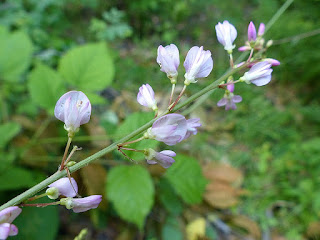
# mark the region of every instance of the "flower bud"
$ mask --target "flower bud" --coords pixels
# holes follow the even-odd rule
[[[256,41],[256,30],[255,26],[252,21],[251,21],[248,27],[248,40],[249,42],[254,41]]]
[[[229,52],[227,53],[232,53],[232,51],[235,47],[235,45],[233,45],[233,43],[237,36],[237,31],[235,27],[227,21],[224,21],[221,25],[220,21],[215,27],[218,41],[223,45],[225,50]]]
[[[257,86],[262,86],[268,84],[271,80],[271,74],[273,70],[271,68],[270,70],[271,64],[266,61],[262,61],[264,62],[260,62],[253,65],[249,71],[245,73],[243,77],[240,78],[240,80],[244,81],[248,84],[252,83],[256,85]]]
[[[251,50],[251,47],[246,45],[241,47],[240,48],[239,46],[238,51],[243,52],[243,51],[247,51]]]
[[[154,139],[163,142],[168,145],[174,145],[183,140],[186,134],[187,130],[187,122],[184,116],[178,114],[172,113],[174,114],[168,114],[158,119],[153,123],[152,127],[148,129],[144,136],[147,138]]]
[[[159,163],[163,168],[168,168],[175,162],[173,158],[171,158],[176,156],[176,153],[170,150],[166,150],[159,152],[154,151],[153,149],[149,148],[149,149],[145,151],[145,154],[148,164],[155,164]]]
[[[186,68],[185,80],[184,84],[187,85],[197,82],[196,78],[201,78],[206,77],[209,75],[212,70],[213,66],[213,61],[211,55],[211,53],[208,49],[207,51],[203,50],[203,47],[194,46],[189,50],[184,63],[185,70]]]
[[[157,108],[157,103],[154,96],[154,92],[152,88],[149,84],[144,84],[139,88],[139,92],[137,96],[137,101],[142,105],[146,107],[148,107],[155,111],[159,108]]]
[[[262,61],[267,61],[269,63],[273,66],[277,66],[281,64],[280,63],[278,60],[270,58],[267,58]]]
[[[58,196],[62,195],[68,197],[75,197],[78,193],[78,187],[76,182],[74,179],[74,178],[69,179],[67,176],[56,181],[48,186],[50,188],[46,191],[47,193],[49,198],[54,199],[58,198]]]
[[[175,44],[171,44],[165,47],[164,48],[161,44],[158,48],[157,55],[157,62],[160,66],[161,67],[160,71],[167,73],[167,77],[171,80],[171,83],[175,84],[178,75],[178,71],[177,70],[180,63],[179,55],[179,51]]]
[[[73,137],[75,133],[79,130],[80,125],[87,123],[90,119],[91,111],[91,105],[89,100],[83,92],[79,91],[70,91],[66,93],[57,101],[54,112],[56,118],[64,122],[65,124],[65,128],[68,132],[69,137]]]
[[[84,212],[88,210],[97,208],[102,200],[102,195],[91,195],[91,196],[83,198],[74,198],[68,197],[70,198],[64,198],[60,200],[60,204],[63,205],[65,205],[67,209],[72,209],[75,213]]]
[[[268,42],[267,40],[266,47],[268,48],[272,46],[273,44],[273,40],[269,40]]]
[[[260,23],[258,31],[258,36],[262,36],[264,34],[265,30],[265,24],[264,23]]]

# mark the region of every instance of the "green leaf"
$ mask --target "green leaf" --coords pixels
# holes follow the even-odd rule
[[[162,178],[159,183],[159,197],[161,202],[166,209],[168,211],[173,215],[177,215],[181,214],[183,210],[183,206],[181,201],[179,197],[176,194],[174,190],[168,181],[164,178]]]
[[[144,168],[140,166],[119,166],[112,168],[107,178],[107,195],[108,199],[112,202],[116,210],[123,219],[133,223],[137,225],[141,230],[144,223],[145,218],[150,211],[153,205],[154,197],[154,188],[153,183],[148,171]]]
[[[137,112],[128,116],[122,124],[118,127],[116,132],[114,136],[115,136],[115,140],[123,137],[127,135],[133,131],[137,129],[154,118],[154,113],[152,112]],[[131,144],[130,144],[129,148],[139,149],[141,150],[149,148],[155,148],[159,145],[159,141],[152,140],[146,139],[148,140],[143,140],[137,143]],[[135,160],[140,160],[144,159],[144,155],[142,153],[130,151],[125,151],[126,154],[131,158]]]
[[[88,44],[81,46],[76,47],[65,54],[61,59],[59,63],[59,72],[67,82],[78,89],[86,92],[91,91],[98,90],[102,90],[111,84],[112,80],[114,76],[114,65],[109,51],[105,43],[97,43],[93,44]]]
[[[29,207],[25,207],[22,212],[13,223],[18,227],[19,231],[18,235],[10,238],[11,239],[21,239],[44,240],[52,240],[56,239],[58,231],[59,225],[58,206],[49,206],[43,208]],[[40,202],[49,202],[48,198],[45,199]]]
[[[2,27],[0,35],[0,78],[9,81],[18,81],[21,75],[30,65],[33,49],[32,43],[28,36],[24,33],[20,31],[15,32],[11,33],[5,31]]]
[[[0,127],[0,148],[5,146],[10,140],[18,134],[21,128],[20,124],[13,122],[8,122],[10,123],[1,124]]]
[[[0,185],[0,189],[1,191],[5,190],[9,190],[25,188],[31,187],[37,183],[37,182],[32,171],[29,171],[23,168],[13,167],[15,168],[8,168],[0,173],[0,180],[1,184]]]
[[[34,70],[29,74],[28,81],[28,88],[31,95],[32,100],[39,106],[45,109],[50,113],[53,114],[54,109],[55,105],[58,100],[66,91],[64,86],[63,81],[59,74],[54,70],[47,66],[43,64],[38,64]]]
[[[176,162],[166,171],[165,177],[171,184],[177,193],[186,203],[191,204],[196,204],[201,202],[203,193],[204,193],[207,182],[202,173],[202,169],[196,159],[183,155],[178,155],[175,159]]]
[[[172,217],[168,217],[164,226],[162,230],[162,239],[165,240],[181,240],[183,239],[182,228],[176,218]]]

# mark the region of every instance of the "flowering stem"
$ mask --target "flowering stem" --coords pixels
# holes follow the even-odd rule
[[[124,146],[134,143],[138,142],[145,139],[145,137],[143,136],[135,140],[123,143],[118,144],[118,147],[122,148]]]
[[[19,206],[23,207],[27,206],[34,207],[44,207],[52,205],[59,205],[60,203],[60,201],[56,201],[58,202],[46,203],[42,203],[28,204],[22,203],[24,204],[19,204]]]
[[[65,150],[62,160],[60,167],[60,171],[62,171],[64,169],[65,163],[65,159],[66,159],[69,148],[72,141],[72,138],[69,137],[68,140]]]
[[[250,54],[247,60],[247,62],[250,62],[251,59],[254,51],[253,47],[250,52]]]
[[[233,68],[234,66],[233,57],[232,53],[229,54],[230,60],[230,67]]]
[[[143,154],[144,150],[141,150],[129,148],[121,148],[122,150],[133,151],[138,152],[142,152]]]
[[[80,148],[79,148],[76,146],[75,145],[69,155],[64,164],[65,165],[68,163],[75,151],[80,150],[82,149]]]
[[[176,84],[172,84],[172,88],[169,102],[169,107],[171,105],[172,99],[174,92],[174,91]]]
[[[184,86],[175,102],[171,105],[173,106],[169,106],[169,111],[173,111],[172,110],[176,105],[179,101],[186,89],[187,85],[184,85]]]
[[[43,197],[46,197],[47,195],[46,191],[45,193],[38,195],[37,195],[26,200],[25,202],[29,202],[39,199]]]

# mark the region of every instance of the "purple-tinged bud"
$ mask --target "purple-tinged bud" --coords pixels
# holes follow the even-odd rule
[[[76,182],[74,179],[74,178],[69,179],[67,176],[56,181],[48,186],[49,187],[46,192],[48,197],[51,199],[56,199],[61,195],[65,196],[66,197],[75,197],[78,193],[78,187]]]
[[[280,64],[280,62],[278,60],[270,58],[267,58],[262,61],[267,61],[269,63],[273,66],[279,66]]]
[[[179,51],[175,44],[171,44],[165,47],[164,48],[161,44],[158,48],[157,55],[157,62],[160,66],[161,67],[160,71],[167,73],[167,77],[171,80],[171,83],[175,84],[178,74],[178,70],[177,70],[180,63],[179,55]]]
[[[91,105],[89,100],[83,92],[79,91],[70,91],[66,93],[57,101],[54,112],[56,118],[64,122],[65,124],[65,129],[69,132],[69,137],[73,137],[75,133],[79,130],[80,125],[87,123],[90,119],[91,111]]]
[[[249,46],[241,46],[243,47],[239,47],[238,50],[238,51],[242,52],[251,50],[251,47]]]
[[[227,90],[231,93],[235,92],[234,91],[234,87],[235,89],[234,84],[228,84],[227,86]]]
[[[256,85],[257,86],[262,86],[268,84],[271,80],[271,74],[273,70],[269,67],[271,67],[271,64],[266,61],[262,61],[264,62],[260,62],[253,65],[249,71],[245,73],[243,77],[240,78],[240,80],[244,81],[248,84],[252,83]]]
[[[225,50],[229,53],[231,54],[233,49],[235,48],[235,44],[234,46],[233,43],[237,36],[237,31],[235,27],[227,21],[225,20],[221,25],[220,21],[215,27],[218,41],[223,45]]]
[[[158,119],[153,123],[152,127],[148,129],[146,133],[144,135],[145,138],[154,139],[163,142],[168,145],[174,145],[183,140],[186,134],[187,130],[187,122],[184,116],[183,116],[179,114],[172,113],[174,114],[168,114]]]
[[[176,156],[176,153],[170,150],[166,150],[159,152],[154,151],[153,149],[149,148],[149,149],[145,151],[145,154],[147,161],[148,164],[155,164],[159,163],[163,168],[168,168],[176,161],[172,158]]]
[[[193,119],[188,119],[187,122],[187,132],[184,138],[184,140],[188,138],[193,134],[194,135],[196,135],[198,130],[197,128],[201,127],[203,125],[200,122],[200,118],[191,118]]]
[[[265,24],[264,23],[260,23],[258,31],[258,36],[262,36],[264,34],[265,30]]]
[[[157,103],[154,96],[154,92],[152,88],[149,84],[144,84],[139,88],[139,92],[137,96],[137,101],[142,105],[146,107],[148,107],[155,111],[159,108],[157,108]]]
[[[251,21],[248,27],[248,40],[249,42],[254,41],[256,41],[256,30],[255,26],[252,21]]]
[[[234,68],[237,68],[243,66],[246,62],[244,60],[243,62],[239,62],[241,63],[235,65]]]
[[[237,109],[236,104],[234,103],[238,103],[242,101],[242,97],[238,95],[235,95],[232,93],[228,94],[225,94],[224,98],[222,98],[219,102],[218,100],[217,106],[220,107],[225,106],[225,110],[227,110],[227,111],[231,109],[233,110]]]
[[[7,239],[8,236],[14,236],[18,234],[18,228],[14,225],[12,223],[13,221],[22,211],[19,207],[15,206],[11,207],[9,207],[4,209],[1,211],[0,212],[0,239]]]
[[[102,200],[102,195],[91,195],[91,196],[83,198],[64,198],[60,200],[60,204],[63,205],[65,205],[67,209],[71,209],[76,213],[88,211],[88,210],[97,208]]]
[[[207,51],[203,50],[203,47],[194,46],[189,50],[184,63],[185,70],[186,68],[185,80],[184,84],[187,85],[197,82],[196,78],[203,78],[208,76],[212,70],[213,66],[213,61],[211,55],[211,53],[208,49]]]

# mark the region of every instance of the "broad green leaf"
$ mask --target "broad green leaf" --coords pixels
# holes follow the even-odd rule
[[[0,127],[0,148],[5,146],[10,140],[18,134],[21,128],[20,124],[13,122],[8,122],[10,123],[1,124]]]
[[[58,206],[49,206],[43,208],[29,207],[25,207],[22,212],[13,223],[18,227],[19,231],[18,235],[10,238],[11,240],[18,239],[46,240],[52,240],[56,239],[58,231],[59,225]],[[41,201],[42,202],[49,202],[48,198]]]
[[[78,89],[86,92],[96,90],[102,90],[111,84],[114,74],[114,66],[112,58],[108,49],[105,43],[94,43],[76,47],[67,52],[61,59],[59,63],[59,72],[67,82]]]
[[[20,31],[12,32],[14,33],[9,33],[2,29],[0,36],[0,78],[9,81],[18,81],[21,75],[30,65],[33,49],[32,43],[28,36],[24,33]]]
[[[39,106],[46,109],[49,113],[53,114],[54,109],[55,105],[58,100],[66,91],[64,86],[63,81],[59,74],[54,70],[47,66],[43,64],[38,64],[34,70],[29,74],[28,81],[28,88],[31,95],[33,101]]]
[[[23,168],[13,167],[15,168],[10,167],[12,168],[8,168],[4,171],[0,172],[0,180],[1,184],[0,185],[0,189],[1,191],[5,190],[9,190],[25,188],[31,187],[37,183],[37,181],[34,176],[32,171],[29,171]]]
[[[115,134],[115,138],[118,139],[123,137],[127,135],[133,131],[137,129],[154,118],[154,113],[152,112],[137,112],[128,116],[125,120],[118,128]],[[131,144],[130,144],[129,148],[139,149],[141,150],[149,148],[155,148],[158,146],[159,142],[154,140],[152,140],[146,139],[148,140],[143,140],[137,143]],[[139,160],[144,159],[144,155],[142,153],[130,151],[125,151],[126,154],[130,157],[135,160]]]
[[[107,197],[113,204],[116,210],[123,219],[133,223],[137,225],[141,230],[145,219],[147,215],[150,211],[152,207],[154,199],[154,188],[152,180],[147,170],[140,166],[119,166],[111,169],[107,178],[107,183],[106,187]]]
[[[164,178],[162,178],[159,183],[159,198],[161,202],[166,209],[168,211],[173,215],[180,215],[183,210],[183,206],[181,201],[174,191],[174,190],[168,181]]]
[[[171,184],[177,193],[186,203],[191,204],[196,204],[201,202],[203,193],[204,193],[207,182],[202,173],[202,169],[196,159],[183,155],[178,155],[174,158],[176,162],[166,171],[165,177]]]

